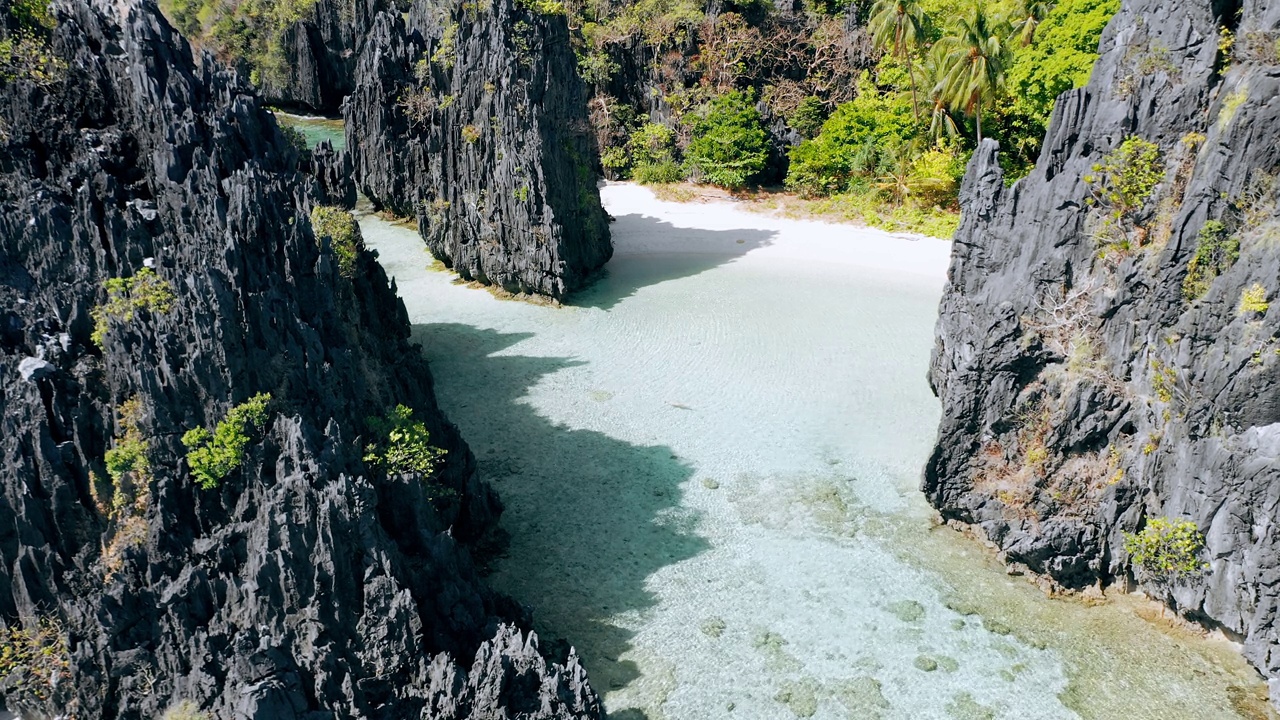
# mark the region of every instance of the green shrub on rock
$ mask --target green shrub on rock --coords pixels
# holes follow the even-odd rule
[[[367,423],[376,440],[366,446],[364,460],[389,474],[418,473],[428,476],[434,474],[439,460],[446,454],[445,450],[431,445],[429,432],[423,422],[414,420],[412,408],[398,404],[385,418],[368,418]]]
[[[1124,533],[1125,549],[1131,560],[1148,578],[1159,581],[1170,582],[1200,571],[1208,566],[1199,557],[1204,548],[1204,540],[1195,523],[1187,520],[1173,520],[1166,518],[1152,518],[1141,532],[1134,534]]]
[[[351,213],[339,207],[325,206],[317,206],[312,211],[310,217],[314,234],[318,240],[324,237],[328,237],[338,261],[339,269],[343,277],[350,279],[356,277],[360,252],[364,247],[358,223]]]
[[[171,308],[175,298],[171,285],[149,268],[143,268],[130,278],[112,278],[103,283],[107,294],[107,302],[93,309],[91,315],[94,321],[94,328],[91,338],[94,343],[101,347],[112,325],[131,321],[137,312],[144,310],[155,313],[167,313]]]
[[[1239,238],[1229,232],[1223,222],[1212,220],[1204,224],[1198,234],[1196,251],[1188,265],[1188,271],[1183,283],[1183,295],[1189,302],[1201,298],[1208,292],[1214,279],[1225,272],[1239,259],[1240,247]]]
[[[207,490],[216,488],[229,474],[243,463],[245,450],[251,439],[251,433],[263,429],[268,418],[268,405],[271,399],[270,394],[259,393],[247,401],[232,408],[224,420],[218,423],[213,433],[202,427],[193,428],[184,434],[182,442],[189,450],[187,457],[188,464],[200,487]]]

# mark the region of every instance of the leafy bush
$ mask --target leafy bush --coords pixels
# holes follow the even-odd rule
[[[1255,283],[1242,291],[1237,311],[1239,315],[1265,314],[1269,308],[1268,295],[1266,288],[1259,283]]]
[[[644,184],[674,182],[684,178],[674,156],[674,134],[668,127],[655,123],[646,123],[632,131],[628,138],[626,149],[632,179]]]
[[[1136,136],[1130,136],[1117,148],[1103,157],[1102,161],[1092,166],[1092,174],[1084,175],[1084,180],[1090,187],[1096,200],[1111,208],[1117,216],[1129,215],[1142,208],[1156,186],[1164,176],[1162,153],[1157,145]]]
[[[15,626],[0,629],[0,686],[5,688],[10,706],[16,709],[27,703],[41,704],[51,700],[60,683],[64,683],[70,680],[70,661],[66,638],[61,626],[53,620],[44,617],[31,629]]]
[[[478,141],[481,136],[480,130],[474,125],[465,125],[461,131],[461,138],[468,144],[472,144]]]
[[[377,440],[367,445],[364,460],[389,474],[418,473],[430,477],[435,471],[439,460],[446,454],[445,450],[431,445],[429,433],[424,423],[414,420],[412,408],[398,404],[385,418],[367,418],[367,424]]]
[[[350,279],[356,277],[359,257],[363,245],[359,224],[351,213],[339,207],[327,206],[317,206],[312,211],[310,217],[313,230],[317,240],[327,237],[337,258],[340,272],[343,277]]]
[[[787,119],[787,124],[804,138],[812,138],[820,132],[827,116],[825,105],[820,98],[810,95],[801,100],[795,109]]]
[[[1017,53],[1007,73],[1007,86],[1014,103],[1027,112],[1036,124],[1027,128],[1027,136],[1038,146],[1057,98],[1065,91],[1086,85],[1097,60],[1100,37],[1110,19],[1119,10],[1120,0],[1060,0],[1037,27],[1034,43]]]
[[[283,82],[286,78],[286,49],[283,43],[285,33],[289,27],[307,17],[318,0],[241,0],[234,2],[219,0],[160,0],[161,8],[183,34],[210,44],[222,53],[245,60],[250,67],[250,76],[253,82]]]
[[[200,487],[207,490],[214,489],[233,471],[243,463],[244,452],[251,439],[250,433],[263,429],[268,417],[268,405],[271,399],[270,394],[260,393],[232,408],[224,420],[218,423],[213,433],[202,427],[193,428],[183,435],[182,442],[188,449],[187,462]]]
[[[1214,280],[1232,266],[1239,258],[1240,243],[1238,238],[1230,233],[1221,221],[1211,220],[1204,224],[1198,234],[1196,251],[1188,265],[1188,271],[1182,286],[1184,298],[1191,301],[1201,298],[1208,292]]]
[[[107,280],[104,285],[107,295],[106,303],[93,309],[91,315],[94,321],[94,328],[91,338],[94,343],[101,347],[112,324],[131,322],[137,312],[144,310],[154,313],[167,313],[171,308],[175,298],[169,283],[161,278],[151,268],[143,268],[130,278],[115,278]]]
[[[848,191],[853,185],[856,177],[874,178],[885,156],[904,146],[919,129],[912,112],[909,96],[885,94],[878,91],[865,72],[859,81],[859,94],[856,100],[840,105],[825,122],[818,136],[790,149],[790,166],[786,180],[788,187],[806,196],[815,196]]]
[[[105,452],[104,460],[108,474],[112,481],[113,493],[110,511],[113,518],[120,518],[129,513],[130,508],[144,509],[147,499],[147,486],[150,476],[150,466],[148,458],[151,444],[143,437],[140,427],[143,411],[140,397],[134,396],[117,408],[118,424],[122,432],[115,439],[115,446]]]
[[[691,171],[709,183],[732,189],[744,188],[764,170],[768,157],[767,135],[751,91],[731,91],[712,100],[704,114],[696,118],[692,126],[693,137],[686,151],[686,162]]]
[[[1193,574],[1208,566],[1198,558],[1204,547],[1204,540],[1195,523],[1187,520],[1171,520],[1167,518],[1152,518],[1139,534],[1124,533],[1125,549],[1131,560],[1150,579],[1168,582]]]

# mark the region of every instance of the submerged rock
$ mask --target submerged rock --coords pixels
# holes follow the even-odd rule
[[[358,185],[377,206],[417,219],[420,232],[433,254],[465,279],[495,285],[514,293],[530,293],[559,298],[578,288],[612,256],[612,245],[598,190],[597,159],[586,117],[585,98],[564,15],[543,15],[511,0],[415,4],[407,22],[399,14],[383,13],[376,20],[360,56],[355,89],[344,107],[348,144]]]
[[[482,585],[463,546],[492,527],[501,506],[478,477],[468,448],[435,404],[429,370],[410,336],[404,307],[359,236],[318,239],[309,219],[314,205],[344,196],[316,180],[336,175],[309,165],[238,75],[191,51],[149,0],[56,0],[47,72],[0,78],[0,369],[0,643],[40,659],[0,677],[0,707],[29,716],[156,718],[175,706],[233,718],[440,717],[433,708],[464,707],[471,717],[503,717],[508,709],[539,718],[600,717],[600,707],[577,661],[550,663],[511,624],[526,625],[526,613]],[[383,472],[364,459],[373,428],[365,420],[405,404],[445,454],[432,474]],[[222,435],[236,464],[199,487],[183,434],[220,423],[233,405],[269,392],[263,419]]]
[[[979,526],[1009,559],[1071,587],[1126,580],[1131,574],[1123,538],[1153,517],[1189,519],[1205,537],[1205,570],[1168,583],[1139,572],[1136,579],[1187,616],[1242,640],[1246,657],[1271,678],[1280,675],[1280,589],[1273,580],[1280,569],[1280,396],[1274,391],[1280,376],[1280,308],[1267,305],[1280,294],[1280,102],[1280,6],[1249,0],[1238,2],[1127,0],[1102,37],[1101,56],[1088,86],[1059,97],[1038,165],[1029,177],[1006,186],[993,141],[980,145],[963,185],[963,222],[957,234],[929,377],[944,406],[938,440],[925,471],[923,490],[946,518]],[[1107,197],[1119,182],[1130,182],[1153,156],[1157,183],[1128,185],[1137,198]],[[1221,41],[1234,32],[1234,50]]]

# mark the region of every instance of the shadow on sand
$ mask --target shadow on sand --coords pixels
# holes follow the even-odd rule
[[[595,282],[566,299],[565,304],[598,308],[607,310],[644,288],[669,280],[693,276],[735,260],[750,251],[770,245],[777,235],[774,231],[749,228],[718,230],[679,227],[659,218],[638,214],[620,215],[610,227],[616,252]]]
[[[421,343],[434,371],[439,402],[475,452],[482,477],[496,486],[506,507],[501,524],[511,538],[504,554],[494,561],[490,584],[534,609],[535,624],[545,640],[565,639],[576,646],[599,693],[623,687],[640,676],[634,662],[619,659],[631,648],[633,634],[610,620],[623,613],[633,620],[657,602],[644,583],[658,569],[694,557],[708,546],[694,531],[696,517],[680,508],[681,486],[693,472],[666,447],[632,445],[599,432],[558,427],[521,400],[542,377],[582,364],[572,359],[498,354],[530,336],[522,333],[503,333],[457,324],[415,325],[413,338]],[[643,720],[644,713],[627,709],[612,717]],[[582,397],[581,402],[608,402],[607,392]]]

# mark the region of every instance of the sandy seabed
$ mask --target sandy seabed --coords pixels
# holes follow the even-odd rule
[[[368,216],[361,220],[367,241],[395,279],[436,377],[439,402],[473,447],[482,474],[501,492],[511,544],[489,580],[531,608],[543,638],[565,638],[576,646],[613,720],[745,718],[1239,718],[1231,699],[1256,694],[1261,683],[1230,646],[1143,620],[1127,598],[1098,608],[1046,597],[1024,579],[1008,577],[986,550],[940,526],[917,488],[940,413],[925,379],[937,308],[949,259],[950,243],[847,226],[767,217],[725,203],[667,204],[637,185],[609,184],[602,190],[617,250],[604,278],[561,308],[501,300],[435,269],[415,232]]]

